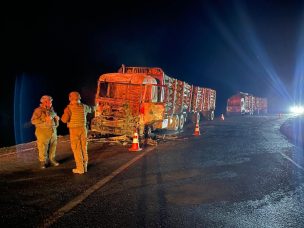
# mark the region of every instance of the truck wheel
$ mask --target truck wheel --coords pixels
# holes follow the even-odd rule
[[[210,118],[210,120],[214,120],[214,111],[211,111],[210,114],[209,120]]]
[[[185,118],[183,114],[180,115],[179,125],[179,129],[182,130],[184,128]]]
[[[150,126],[145,126],[144,135],[145,138],[147,138],[151,137],[152,129],[152,127]]]
[[[198,111],[196,114],[196,121],[195,119],[196,122],[195,123],[200,121],[200,113]]]
[[[173,117],[172,130],[177,131],[179,128],[179,117],[180,116],[176,115]]]
[[[200,121],[200,113],[198,112],[194,113],[193,112],[192,119],[192,123],[197,124],[195,123]]]

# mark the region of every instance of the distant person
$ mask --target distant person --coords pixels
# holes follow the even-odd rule
[[[51,96],[47,95],[43,95],[40,100],[40,106],[34,110],[31,120],[31,122],[35,127],[35,135],[37,139],[38,154],[38,158],[40,162],[40,167],[44,170],[49,164],[52,166],[58,166],[59,164],[55,159],[56,148],[57,144],[57,128],[59,124],[59,118],[53,108],[52,103],[53,100]]]
[[[95,111],[96,109],[80,102],[81,98],[79,93],[75,91],[69,93],[69,98],[70,104],[64,109],[64,113],[61,119],[63,123],[67,123],[67,127],[69,128],[71,148],[73,152],[76,165],[76,168],[72,170],[73,173],[78,174],[82,174],[87,171],[88,160],[87,143],[87,114]]]

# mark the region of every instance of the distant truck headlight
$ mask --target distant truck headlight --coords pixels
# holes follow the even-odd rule
[[[295,114],[303,114],[304,112],[304,107],[302,106],[293,106],[291,107],[290,108],[290,112],[294,113]]]

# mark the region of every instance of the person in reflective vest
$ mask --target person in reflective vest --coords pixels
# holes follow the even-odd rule
[[[52,103],[53,100],[51,96],[47,95],[43,95],[40,100],[40,106],[34,110],[31,118],[31,122],[35,127],[35,135],[37,139],[38,157],[40,164],[40,168],[45,169],[49,164],[52,166],[57,166],[60,164],[55,160],[55,156],[57,144],[57,128],[59,124],[59,118],[53,108]]]
[[[69,128],[71,148],[73,152],[76,165],[76,168],[72,170],[73,173],[78,174],[82,174],[87,171],[88,160],[87,143],[87,114],[95,111],[95,108],[82,103],[81,102],[81,97],[79,93],[75,91],[69,93],[69,100],[70,102],[64,110],[64,112],[61,118],[62,122],[67,124],[68,129]]]

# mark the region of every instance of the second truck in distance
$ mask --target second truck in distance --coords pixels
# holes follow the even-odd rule
[[[226,112],[227,110],[227,115],[249,115],[258,114],[256,115],[263,114],[267,114],[268,103],[267,102],[267,98],[257,97],[252,95],[252,94],[241,92],[238,93],[230,97],[227,101],[227,105]]]

